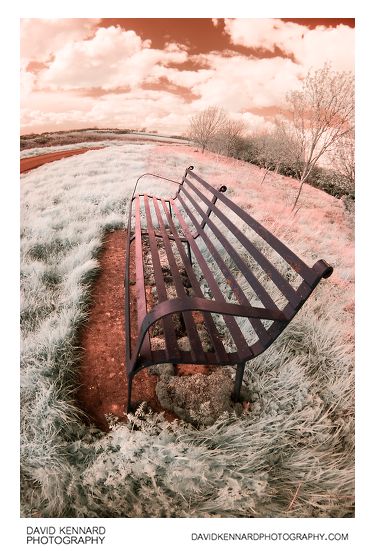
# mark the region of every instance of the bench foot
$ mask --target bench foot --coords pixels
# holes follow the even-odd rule
[[[243,362],[238,364],[237,367],[235,379],[234,391],[232,395],[232,399],[235,403],[240,401],[240,394],[242,383],[244,371],[246,363],[247,362]]]

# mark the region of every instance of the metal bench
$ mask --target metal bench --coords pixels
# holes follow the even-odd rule
[[[128,383],[128,411],[131,410],[132,381],[135,375],[143,368],[158,364],[237,365],[232,400],[239,401],[245,363],[265,351],[276,339],[296,314],[322,278],[328,278],[334,270],[323,260],[318,260],[311,268],[262,225],[225,195],[226,185],[217,190],[192,171],[195,167],[189,166],[180,182],[152,175],[179,184],[175,197],[164,199],[144,193],[135,195],[138,179],[130,202],[126,247],[125,286],[125,318],[126,360]]]

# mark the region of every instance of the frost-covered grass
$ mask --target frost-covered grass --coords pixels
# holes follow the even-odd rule
[[[184,147],[127,144],[116,146],[47,164],[21,177],[22,197],[21,275],[22,291],[22,451],[22,516],[53,517],[153,517],[172,516],[339,517],[353,514],[354,473],[353,292],[353,243],[350,225],[341,202],[306,185],[299,213],[291,219],[289,198],[294,194],[293,181],[274,178],[260,186],[259,169],[209,154],[204,156]],[[217,188],[225,182],[231,196],[274,231],[310,264],[321,256],[335,266],[334,276],[322,282],[273,347],[247,365],[245,381],[251,392],[252,408],[240,418],[227,416],[200,430],[188,425],[166,422],[162,417],[138,414],[129,425],[115,425],[109,435],[84,425],[74,405],[79,355],[77,332],[86,319],[92,282],[99,268],[97,259],[105,232],[125,226],[128,203],[136,178],[143,172],[156,172],[179,181],[186,166],[191,165]],[[145,179],[140,188],[166,195],[174,185]]]
[[[112,146],[122,146],[126,141],[130,142],[141,141],[146,138],[149,141],[182,144],[186,144],[187,140],[178,139],[165,136],[161,136],[150,134],[133,132],[128,134],[124,134],[116,139],[117,134],[103,131],[91,131],[91,134],[95,134],[101,138],[94,141],[90,141],[90,137],[85,139],[85,133],[82,133],[82,139],[77,143],[67,143],[60,145],[56,145],[33,147],[21,150],[20,155],[21,159],[54,152],[59,151],[71,150],[85,148],[94,148]],[[69,139],[63,133],[62,139]]]
[[[30,148],[22,150],[20,153],[20,159],[56,152],[58,151],[73,150],[85,148],[97,148],[111,146],[119,146],[123,145],[123,141],[119,140],[105,140],[101,141],[81,141],[83,142],[69,144],[52,146]]]

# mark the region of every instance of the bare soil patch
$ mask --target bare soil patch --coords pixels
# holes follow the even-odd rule
[[[108,234],[105,240],[104,247],[100,259],[101,271],[94,285],[92,293],[92,302],[88,321],[82,332],[80,342],[83,349],[79,381],[80,386],[77,397],[80,408],[88,414],[89,418],[103,430],[108,430],[108,423],[106,415],[111,414],[122,420],[126,420],[127,397],[127,384],[125,360],[124,303],[125,238],[127,233],[123,230],[119,230]],[[167,419],[172,420],[176,416],[162,408],[156,396],[155,389],[158,377],[149,373],[145,368],[134,377],[132,401],[146,401],[155,412],[164,411]]]
[[[93,288],[91,306],[87,323],[81,332],[80,343],[82,354],[77,397],[78,405],[87,415],[89,420],[105,431],[109,430],[108,416],[114,416],[123,421],[127,421],[127,383],[125,359],[124,301],[125,248],[126,231],[117,229],[106,236],[100,259],[101,270]],[[163,411],[166,419],[170,421],[181,418],[189,422],[195,421],[204,424],[210,424],[224,411],[241,411],[230,399],[232,382],[226,373],[222,373],[222,368],[216,366],[178,365],[174,368],[168,363],[148,369],[143,369],[134,377],[132,397],[132,405],[144,402],[155,412]],[[136,319],[136,300],[131,300],[131,319]],[[130,270],[131,274],[135,273],[134,255],[132,255]],[[200,313],[195,313],[196,322],[202,321]],[[151,296],[151,286],[145,290]],[[131,286],[131,293],[136,291]]]
[[[97,147],[93,148],[83,148],[79,149],[48,153],[41,155],[20,159],[20,173],[26,172],[30,170],[34,169],[44,164],[58,160],[62,158],[80,154],[85,153],[91,150],[102,149],[102,147]]]

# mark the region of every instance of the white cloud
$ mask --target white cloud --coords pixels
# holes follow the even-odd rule
[[[254,113],[246,112],[239,115],[234,113],[231,114],[231,117],[234,119],[243,121],[246,127],[247,131],[253,133],[268,131],[272,131],[275,126],[272,122],[268,121],[262,116],[253,114]]]
[[[149,126],[145,121],[148,120],[151,126],[155,124],[158,128],[159,121],[166,117],[172,113],[184,113],[188,107],[183,100],[177,95],[162,91],[150,90],[137,90],[137,91],[121,94],[108,94],[96,101],[90,112],[90,116],[95,121],[111,119],[116,121],[122,126],[130,127]]]
[[[263,48],[269,50],[274,50],[275,46],[283,47],[286,51],[286,45],[294,41],[302,38],[305,27],[289,22],[287,23],[277,19],[225,19],[225,30],[230,36],[232,43],[244,46],[256,48]]]
[[[288,59],[279,57],[272,58],[254,59],[239,55],[230,57],[223,57],[217,54],[209,54],[204,56],[204,60],[208,61],[213,72],[211,78],[201,81],[191,87],[192,92],[200,96],[202,107],[213,104],[217,104],[230,111],[239,111],[246,109],[278,105],[284,101],[286,93],[290,90],[300,86],[300,78],[304,75],[300,67]]]
[[[29,61],[34,60],[42,62],[48,60],[53,53],[58,49],[62,47],[68,42],[74,40],[82,40],[92,35],[99,19],[84,19],[74,18],[72,19],[21,19],[20,25],[21,37],[21,42],[20,46],[21,52],[21,58]]]
[[[319,26],[313,29],[291,22],[285,22],[278,19],[225,19],[225,30],[230,37],[233,44],[256,48],[263,48],[274,52],[276,46],[288,54],[294,56],[297,62],[306,68],[322,66],[326,61],[330,61],[335,70],[354,70],[354,29],[344,25],[340,25],[334,28]]]
[[[142,90],[124,94],[108,94],[99,98],[89,98],[83,103],[72,95],[63,94],[39,93],[30,106],[21,110],[22,126],[22,132],[49,130],[51,126],[66,129],[81,128],[89,126],[104,126],[124,128],[145,128],[167,133],[184,133],[188,126],[191,115],[204,107],[200,100],[189,105],[178,96],[164,91]],[[233,111],[228,113],[233,119],[243,120],[248,131],[254,131],[272,127],[272,123],[267,122],[264,117],[247,112],[243,113]]]
[[[167,67],[159,65],[156,65],[150,72],[147,80],[151,82],[157,80],[161,77],[165,77],[173,84],[191,89],[192,88],[207,81],[215,75],[215,69],[199,69],[195,71],[191,70],[180,70],[176,68]]]
[[[54,112],[60,112],[74,110],[74,109],[86,111],[90,109],[97,99],[87,96],[81,96],[74,93],[62,91],[53,92],[45,91],[33,91],[33,93],[28,96],[21,98],[21,107],[25,109],[34,110],[43,110]]]
[[[55,89],[75,89],[97,87],[107,90],[119,87],[127,87],[134,88],[140,85],[148,76],[155,66],[172,62],[179,63],[186,61],[188,54],[175,44],[170,44],[166,50],[152,49],[149,40],[144,41],[133,31],[124,31],[120,27],[99,28],[91,39],[71,42],[55,52],[55,57],[48,67],[40,72],[39,77],[40,86]]]
[[[187,128],[190,115],[213,104],[221,106],[235,118],[241,118],[250,129],[263,128],[271,124],[262,116],[252,114],[250,110],[281,106],[288,91],[299,87],[309,67],[322,64],[330,55],[334,69],[350,68],[353,56],[354,30],[342,25],[331,29],[320,27],[312,30],[297,24],[271,19],[248,20],[244,19],[226,20],[225,27],[233,43],[272,50],[277,46],[287,53],[294,55],[295,62],[285,57],[258,58],[238,54],[224,55],[216,52],[189,57],[186,47],[171,42],[162,50],[152,48],[151,40],[144,40],[133,31],[118,27],[96,28],[96,20],[22,20],[23,55],[21,68],[22,129],[45,130],[56,125],[60,128],[75,128],[95,125],[137,128],[141,127],[168,132],[182,132]],[[189,103],[181,95],[170,93],[170,86],[162,87],[162,78],[193,93],[198,98]],[[195,62],[199,70],[187,70],[169,65],[183,63],[188,60]],[[44,62],[46,67],[35,72],[27,69],[29,60]],[[106,93],[95,98],[90,95],[91,88],[100,88]],[[144,90],[142,85],[157,82],[159,90]],[[130,92],[115,93],[120,88]]]
[[[65,92],[53,94],[43,92],[35,94],[34,101],[28,103],[21,113],[23,132],[27,132],[29,128],[44,130],[47,124],[62,125],[66,128],[75,128],[91,126],[108,126],[124,128],[136,128],[145,127],[163,131],[185,131],[191,112],[188,105],[177,95],[162,91],[148,90],[138,90],[127,93],[115,94],[107,94],[98,98],[81,98]],[[43,103],[48,97],[48,104]]]
[[[23,126],[32,127],[32,120],[37,125],[46,118],[39,114],[48,110],[50,121],[56,120],[56,124],[70,123],[75,127],[91,125],[99,125],[135,128],[144,127],[166,131],[182,132],[186,130],[191,115],[213,104],[219,104],[236,118],[243,118],[249,129],[259,128],[267,124],[262,116],[245,113],[255,107],[259,108],[277,105],[284,100],[287,91],[299,85],[300,67],[288,59],[282,58],[260,59],[252,59],[242,56],[223,57],[218,54],[210,54],[200,57],[201,62],[209,65],[210,69],[202,69],[195,71],[180,71],[174,68],[166,67],[150,62],[155,58],[160,59],[158,51],[148,48],[138,50],[126,63],[134,63],[145,55],[151,57],[147,61],[152,67],[148,74],[138,72],[133,88],[127,93],[108,93],[97,98],[79,95],[74,90],[38,91],[24,98],[23,105],[30,111],[24,111]],[[147,80],[154,80],[162,76],[166,77],[174,84],[188,88],[199,98],[189,103],[185,102],[182,96],[163,90],[145,90],[135,86],[142,81],[140,74]],[[112,74],[106,86],[122,83]],[[106,51],[106,58],[108,61],[110,51]],[[134,44],[137,48],[136,36]],[[81,88],[83,84],[82,78],[80,84]]]
[[[72,129],[87,126],[87,119],[85,125],[85,113],[79,110],[75,110],[57,113],[40,110],[32,110],[26,109],[21,111],[22,119],[21,131],[26,132],[30,129],[33,131],[42,132],[51,128],[51,124],[55,128],[61,126],[61,129]]]
[[[322,66],[324,62],[331,62],[333,69],[340,71],[354,71],[354,56],[355,52],[354,43],[354,29],[343,25],[333,28],[328,28],[318,27],[312,31],[307,32],[303,40],[296,44],[295,51],[296,58],[308,68]]]
[[[20,84],[21,102],[26,100],[26,98],[30,96],[32,92],[35,85],[36,77],[33,73],[27,71],[23,68],[21,68],[20,77]]]

